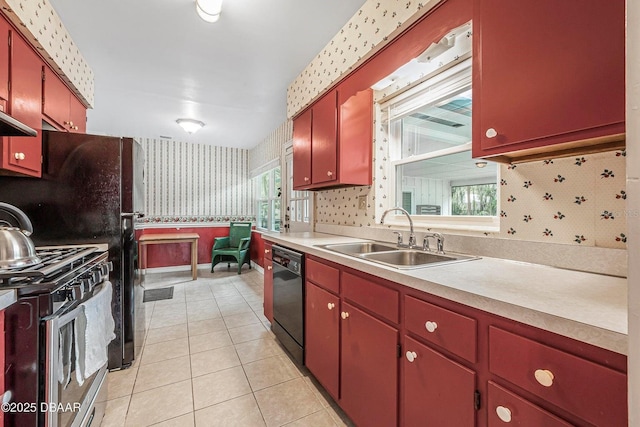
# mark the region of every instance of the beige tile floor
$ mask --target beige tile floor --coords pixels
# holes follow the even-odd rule
[[[131,368],[108,374],[108,398],[106,414],[101,426],[223,426],[244,427],[275,426],[316,427],[353,425],[303,367],[295,365],[270,331],[269,321],[262,315],[263,275],[258,271],[245,269],[240,276],[223,268],[213,274],[201,268],[198,281],[190,281],[188,272],[148,274],[145,280],[146,289],[174,285],[174,299],[144,303],[147,331],[141,355]]]

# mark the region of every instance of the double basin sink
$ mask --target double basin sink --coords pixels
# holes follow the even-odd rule
[[[443,254],[414,249],[401,248],[383,243],[369,241],[367,242],[361,242],[319,245],[319,247],[336,252],[358,258],[367,260],[400,269],[413,269],[466,261],[478,259],[478,257],[456,254]]]

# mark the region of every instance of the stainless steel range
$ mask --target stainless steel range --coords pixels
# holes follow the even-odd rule
[[[85,341],[94,341],[86,307],[92,307],[104,300],[103,305],[109,304],[104,312],[111,316],[111,284],[108,280],[111,264],[108,260],[108,253],[91,246],[69,246],[71,247],[37,248],[37,254],[42,260],[41,264],[20,268],[0,269],[0,289],[16,289],[18,301],[5,310],[5,392],[3,408],[6,426],[79,426],[98,425],[104,414],[104,405],[106,390],[106,342],[104,365],[94,372],[85,371]]]

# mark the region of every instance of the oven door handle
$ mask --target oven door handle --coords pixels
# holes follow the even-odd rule
[[[48,323],[50,322],[54,327],[59,328],[72,321],[75,320],[83,309],[84,308],[80,306],[78,301],[73,301],[69,307],[64,310],[64,314],[56,313],[52,315],[45,317],[43,320]]]

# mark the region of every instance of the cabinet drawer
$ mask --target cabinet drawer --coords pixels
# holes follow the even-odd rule
[[[477,329],[476,320],[409,296],[405,296],[405,325],[408,330],[433,343],[473,363],[477,362]]]
[[[597,426],[627,426],[627,388],[626,375],[603,366],[492,326],[489,328],[490,372],[536,395]]]
[[[551,414],[522,398],[489,381],[488,386],[488,427],[501,427],[508,423],[519,426],[526,427],[571,427],[572,425]]]
[[[318,262],[308,258],[305,265],[306,273],[306,279],[311,281],[320,286],[326,288],[326,289],[335,293],[339,293],[339,286],[340,282],[338,269]]]
[[[343,273],[342,288],[342,295],[346,298],[374,312],[380,316],[395,323],[399,323],[399,292],[357,276],[347,273]]]

